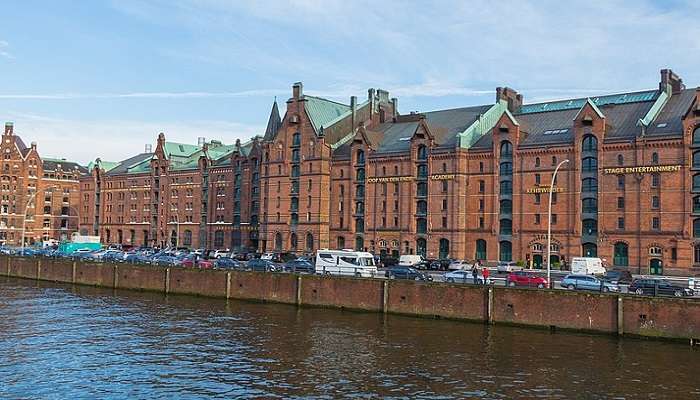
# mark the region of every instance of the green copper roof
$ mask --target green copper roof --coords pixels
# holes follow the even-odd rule
[[[457,134],[459,141],[459,146],[462,148],[468,149],[478,141],[482,136],[493,128],[504,113],[507,113],[514,122],[516,121],[508,111],[506,102],[502,100],[492,106],[482,114],[479,115],[478,119],[463,131]]]
[[[348,114],[351,112],[350,106],[324,99],[312,96],[304,96],[306,101],[305,105],[305,109],[317,133],[318,133],[321,127],[325,128],[336,122],[339,118]]]
[[[166,142],[164,146],[165,153],[169,157],[173,156],[180,157],[186,157],[200,150],[200,147],[196,145],[185,144],[172,142]]]
[[[611,95],[594,97],[590,97],[590,101],[597,107],[613,104],[621,104],[650,101],[654,101],[659,94],[659,90],[644,91],[629,93]],[[524,114],[541,112],[565,110],[570,109],[580,109],[586,103],[589,98],[574,99],[523,105],[517,114]]]

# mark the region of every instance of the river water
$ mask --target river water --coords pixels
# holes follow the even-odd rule
[[[163,399],[186,398],[471,398],[503,399],[512,398],[660,398],[677,399],[700,398],[700,351],[683,344],[536,330],[323,309],[298,309],[294,306],[250,303],[82,287],[0,278],[0,398],[57,399],[100,398]]]

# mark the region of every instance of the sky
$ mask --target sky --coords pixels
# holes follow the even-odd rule
[[[658,87],[660,68],[673,68],[689,87],[700,86],[700,1],[530,1],[434,1],[294,0],[288,1],[158,0],[24,1],[5,3],[0,31],[0,121],[14,121],[15,130],[27,143],[37,142],[40,156],[65,158],[86,164],[98,157],[104,160],[120,160],[142,151],[145,144],[155,142],[158,132],[164,132],[168,140],[196,144],[198,136],[230,143],[263,133],[273,100],[278,100],[282,113],[294,82],[303,81],[304,92],[347,103],[351,95],[366,98],[368,88],[383,88],[399,99],[399,112],[423,111],[494,103],[496,86],[510,86],[524,95],[526,102],[590,96]]]

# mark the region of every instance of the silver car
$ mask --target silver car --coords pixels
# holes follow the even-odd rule
[[[514,262],[506,262],[502,261],[498,263],[497,267],[497,271],[500,273],[510,273],[510,272],[522,270],[523,268],[519,266]]]
[[[585,275],[569,274],[563,278],[560,284],[561,287],[572,290],[586,290],[608,292],[619,292],[620,288],[617,284],[599,279],[593,276]]]

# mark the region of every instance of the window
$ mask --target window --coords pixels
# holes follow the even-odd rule
[[[361,218],[357,218],[355,222],[356,222],[356,232],[364,232],[364,220]]]
[[[659,188],[660,186],[660,175],[657,173],[653,173],[651,177],[651,187],[654,188]]]
[[[428,188],[426,183],[422,182],[417,184],[417,196],[425,197],[427,194]]]
[[[652,230],[660,230],[660,221],[659,217],[653,217],[652,220]]]
[[[700,168],[700,151],[697,151],[693,153],[692,162],[692,167],[695,168]]]
[[[593,157],[587,157],[582,159],[582,171],[585,172],[595,172],[597,169],[597,158]]]
[[[512,235],[512,220],[508,219],[502,219],[500,220],[499,229],[499,234],[502,235]]]
[[[537,225],[541,224],[540,223],[540,214],[535,214],[534,224],[535,223]]]
[[[476,242],[475,249],[475,259],[479,260],[483,260],[487,258],[487,245],[486,241],[482,239],[478,239]]]
[[[292,145],[295,146],[300,146],[301,142],[300,134],[299,132],[295,132],[293,135]]]
[[[503,241],[499,243],[499,261],[512,261],[512,246],[511,242],[507,241]]]
[[[512,156],[512,144],[508,141],[502,141],[500,147],[500,156],[503,158],[511,158]]]
[[[591,135],[587,135],[583,137],[582,145],[583,151],[597,151],[597,139],[595,136]]]
[[[696,238],[700,238],[700,218],[697,218],[693,220],[693,237]],[[698,131],[696,128],[696,132]]]
[[[553,225],[556,225],[557,223],[557,214],[552,214],[551,217],[551,222],[552,220],[551,224]]]
[[[597,199],[593,198],[586,198],[582,200],[582,212],[585,213],[597,213]],[[619,205],[619,200],[618,203]]]
[[[480,162],[479,165],[479,172],[483,173],[484,171],[484,166],[483,162]]]
[[[697,127],[696,127],[693,133],[692,142],[693,145],[700,145],[700,126],[699,126]]]
[[[426,160],[427,158],[427,147],[424,145],[419,145],[417,149],[417,159],[420,160]]]
[[[625,229],[625,221],[624,217],[618,217],[618,221],[617,225],[618,229],[623,230]]]
[[[442,219],[442,228],[447,228],[447,217],[443,216]]]
[[[597,221],[593,219],[584,219],[582,222],[582,234],[585,235],[593,235],[597,234]]]
[[[502,181],[500,184],[500,194],[505,195],[512,195],[512,182],[510,181]]]
[[[625,176],[623,175],[618,175],[617,178],[617,188],[620,190],[624,190],[625,188]]]
[[[223,247],[224,243],[224,232],[221,230],[217,230],[216,232],[215,230],[214,241],[214,246],[218,248],[219,248]]]
[[[557,164],[557,158],[558,157],[554,156],[552,158],[551,164],[552,166],[556,166]]]
[[[622,154],[618,154],[617,157],[617,165],[619,166],[623,166],[624,164],[624,158]]]
[[[479,180],[479,193],[484,193],[485,191],[485,181],[483,180]],[[700,175],[698,175],[698,187],[700,190]]]
[[[183,245],[188,247],[192,245],[192,231],[190,230],[185,230],[184,233]]]
[[[693,199],[693,213],[700,213],[700,196],[695,196]]]
[[[700,174],[697,174],[693,176],[692,190],[695,191],[700,191]]]
[[[420,234],[424,234],[427,233],[427,220],[424,218],[420,218],[416,219],[416,232]]]
[[[536,157],[535,162],[535,167],[540,167],[540,158],[538,157]]]
[[[479,217],[479,227],[480,229],[484,229],[485,225],[484,221],[484,217]]]
[[[540,204],[541,202],[541,194],[539,193],[535,193],[534,196],[534,204]]]
[[[659,163],[659,158],[658,153],[654,152],[653,154],[652,152],[652,164],[656,164],[655,165]]]
[[[540,185],[541,181],[541,176],[538,172],[536,175],[535,173],[535,183],[536,185]]]
[[[365,154],[363,150],[359,149],[358,149],[356,153],[356,163],[359,165],[364,165],[365,163]]]
[[[447,210],[448,206],[448,201],[445,197],[442,201],[442,210]]]
[[[426,178],[428,174],[428,169],[427,165],[423,164],[421,164],[417,166],[417,177],[420,178]]]
[[[625,198],[623,197],[618,197],[617,200],[617,208],[620,209],[624,209],[625,207]]]
[[[628,266],[629,262],[628,257],[628,244],[619,242],[614,245],[613,264],[616,266]]]
[[[662,254],[662,249],[659,247],[650,247],[649,250],[649,255],[654,256],[661,256]]]
[[[447,192],[449,187],[449,182],[447,180],[443,180],[442,183],[442,190],[443,192]]]
[[[552,204],[556,204],[558,199],[558,193],[556,192],[552,192],[554,193],[551,193],[552,200]]]
[[[596,178],[584,178],[582,181],[582,191],[587,192],[597,192],[598,187]]]
[[[513,174],[512,163],[510,162],[502,162],[500,165],[500,169],[499,171],[500,175],[511,175]]]
[[[652,196],[651,207],[654,209],[658,209],[660,206],[660,200],[659,196]]]
[[[417,202],[417,213],[420,214],[426,214],[427,212],[427,202],[423,200],[421,200]]]
[[[512,214],[512,201],[507,199],[505,199],[500,201],[500,212],[503,214]],[[483,200],[484,199],[480,200],[480,210],[483,210]]]

